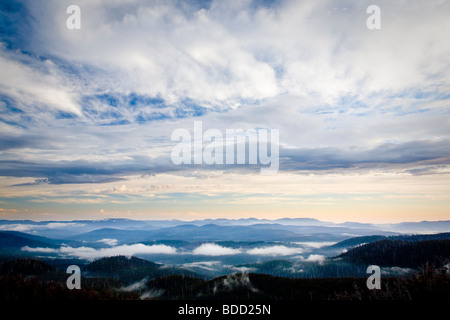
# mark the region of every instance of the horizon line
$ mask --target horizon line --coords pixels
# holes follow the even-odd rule
[[[357,223],[362,224],[385,225],[391,224],[412,223],[435,222],[449,222],[450,219],[446,220],[422,220],[418,221],[410,220],[404,220],[400,222],[362,222],[358,221],[346,220],[342,222],[331,221],[325,220],[320,220],[315,218],[307,217],[295,217],[297,218],[286,217],[273,219],[265,218],[257,218],[253,217],[243,218],[228,218],[224,217],[216,218],[208,218],[188,220],[178,219],[141,219],[118,217],[108,217],[110,218],[96,219],[83,219],[61,220],[43,220],[21,219],[0,219],[0,221],[16,221],[20,222],[24,221],[28,221],[37,223],[42,222],[63,222],[86,221],[90,221],[92,222],[97,221],[118,220],[141,221],[145,222],[148,221],[170,221],[191,222],[211,220],[215,221],[218,220],[227,220],[231,221],[248,220],[268,221],[291,220],[295,220],[299,219],[306,220],[314,220],[318,222],[330,223],[334,224]]]

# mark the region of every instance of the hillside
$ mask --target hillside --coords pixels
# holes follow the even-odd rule
[[[19,232],[13,231],[0,231],[0,247],[2,250],[9,249],[19,249],[24,246],[37,247],[45,247],[54,248],[58,247],[52,239],[44,238],[46,237],[35,236]]]
[[[450,239],[450,233],[439,233],[435,234],[424,234],[404,235],[388,236],[378,235],[366,236],[354,237],[346,239],[326,248],[347,248],[357,246],[368,243],[384,239],[393,240],[403,240],[413,242],[428,240],[443,240]]]
[[[57,272],[57,269],[53,266],[43,261],[35,259],[18,259],[14,260],[6,261],[0,264],[0,275],[39,275],[55,273]]]
[[[89,272],[93,273],[106,274],[113,274],[119,272],[133,272],[144,269],[150,271],[158,269],[161,266],[152,262],[134,257],[117,256],[113,257],[108,257],[99,259],[94,261],[87,265],[84,269]]]
[[[417,268],[428,263],[432,263],[438,266],[442,266],[450,261],[450,240],[429,240],[419,241],[397,240],[384,239],[356,247],[351,249],[344,253],[340,254],[337,258],[346,261],[357,264],[387,266],[392,266],[412,268]]]
[[[86,266],[86,269],[102,272],[105,276],[89,277],[84,273],[81,290],[68,290],[65,286],[66,274],[59,272],[49,264],[35,259],[15,260],[0,265],[0,299],[5,300],[25,299],[30,300],[71,300],[75,299],[104,300],[126,299],[191,300],[256,300],[287,301],[362,300],[450,300],[450,277],[445,268],[437,269],[430,265],[421,269],[411,277],[382,277],[381,290],[368,290],[366,286],[366,276],[355,277],[305,279],[293,279],[263,274],[245,273],[231,274],[208,280],[191,275],[177,275],[163,274],[153,277],[137,278],[134,282],[111,278],[117,271],[113,267],[121,267],[124,273],[133,272],[138,275],[140,270],[161,270],[162,266],[147,261],[119,256],[102,259]],[[274,264],[283,267],[290,267],[285,262],[281,261]]]
[[[157,277],[165,275],[197,276],[197,274],[191,271],[184,269],[170,266],[166,266],[135,257],[116,256],[112,257],[101,258],[94,261],[83,267],[82,271],[86,271],[86,277],[107,277],[121,280],[128,283],[141,280],[145,278],[151,279]]]
[[[337,243],[328,247],[329,248],[347,248],[357,246],[368,243],[387,238],[386,236],[376,235],[372,235],[374,236],[367,236],[355,237],[344,240]]]
[[[185,278],[177,276],[162,277],[149,281],[141,292],[149,290],[154,294],[153,299],[170,300],[240,300],[244,301],[255,300],[288,301],[298,301],[353,300],[398,300],[450,300],[450,280],[449,276],[435,269],[430,268],[421,271],[411,278],[383,278],[381,290],[368,290],[366,284],[366,278],[342,278],[300,279],[283,278],[264,274],[235,274],[220,277],[207,281],[189,277]]]

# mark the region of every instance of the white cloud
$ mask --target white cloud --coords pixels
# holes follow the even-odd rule
[[[322,255],[317,254],[313,254],[308,257],[309,258],[304,259],[304,261],[313,262],[317,262],[321,263],[325,261],[326,259],[326,257]]]
[[[121,291],[123,291],[127,292],[141,290],[146,288],[146,283],[149,281],[147,280],[149,279],[145,278],[141,280],[137,282],[136,282],[124,287],[120,288]]]
[[[276,246],[272,246],[255,248],[247,250],[246,252],[251,255],[260,255],[279,256],[283,256],[297,254],[301,253],[304,251],[300,248],[288,247],[282,245],[278,245]]]
[[[160,297],[164,292],[164,290],[162,289],[151,289],[144,292],[140,295],[140,299],[142,300],[147,299],[151,299]]]
[[[0,42],[0,68],[2,71],[2,77],[0,77],[0,93],[7,95],[23,103],[23,106],[27,106],[38,105],[42,111],[46,111],[50,108],[75,114],[81,117],[81,108],[76,101],[77,97],[72,92],[71,88],[62,84],[66,81],[58,75],[42,72],[20,62],[16,61],[4,53],[3,46]],[[42,63],[41,67],[45,67],[52,71],[53,65],[51,62]]]
[[[222,285],[228,289],[229,290],[233,290],[234,288],[245,287],[249,288],[250,290],[254,292],[258,292],[259,290],[253,286],[250,280],[248,273],[243,272],[245,273],[230,274],[225,277],[222,281]]]
[[[293,242],[296,244],[304,246],[315,249],[317,249],[321,248],[325,246],[330,246],[336,243],[337,242],[330,242],[324,241],[326,242]]]
[[[35,225],[23,224],[7,224],[3,225],[0,225],[0,230],[7,231],[15,231],[24,232],[29,231],[36,227]]]
[[[344,96],[367,98],[373,93],[384,95],[418,86],[425,90],[436,89],[448,92],[449,79],[443,71],[449,68],[448,51],[445,32],[449,27],[447,16],[448,4],[441,1],[413,1],[405,5],[382,1],[383,27],[376,32],[369,31],[365,26],[367,1],[360,1],[349,6],[331,1],[316,2],[280,1],[272,8],[262,6],[256,7],[249,1],[230,6],[214,0],[209,8],[186,5],[181,7],[174,2],[154,3],[143,2],[121,3],[82,1],[83,28],[75,33],[60,25],[65,13],[64,3],[54,1],[45,6],[41,4],[30,4],[36,19],[35,50],[99,69],[104,71],[86,76],[92,92],[96,89],[112,92],[136,92],[153,96],[160,96],[170,103],[175,103],[186,97],[196,100],[205,106],[237,107],[245,99],[259,100],[285,94],[314,97],[318,103],[325,103],[332,107]],[[405,29],[415,37],[404,37]]]
[[[49,223],[42,225],[35,224],[37,225],[31,224],[8,224],[0,225],[0,230],[9,231],[13,231],[26,232],[35,230],[50,229],[55,229],[71,227],[81,227],[85,225],[81,223],[70,222],[66,223],[56,223],[51,222],[53,223]]]
[[[252,267],[248,267],[242,266],[243,267],[231,266],[232,265],[226,267],[234,272],[239,273],[248,273],[252,272],[257,271],[257,268]]]
[[[205,243],[196,248],[192,251],[192,254],[199,255],[215,256],[228,255],[233,255],[242,253],[241,249],[236,249],[224,247],[221,246],[213,243]]]
[[[44,225],[37,227],[43,228],[56,229],[60,228],[75,227],[82,227],[86,225],[82,223],[72,222],[67,222],[62,223],[56,222],[51,222],[53,223],[48,223]]]
[[[97,249],[89,247],[77,247],[63,246],[57,249],[49,248],[40,248],[42,247],[32,248],[26,246],[21,249],[24,251],[31,252],[54,253],[69,256],[73,256],[85,259],[92,260],[96,258],[114,256],[120,255],[131,256],[138,254],[176,254],[176,248],[164,245],[154,245],[150,246],[138,243],[139,244],[125,245],[108,248],[103,248]]]
[[[197,261],[199,262],[186,263],[181,265],[181,266],[189,269],[190,268],[197,268],[204,269],[210,271],[214,271],[222,267],[222,262],[220,261]]]
[[[116,239],[112,239],[106,238],[104,239],[98,240],[97,242],[105,243],[106,244],[112,246],[116,246],[118,244],[118,240]]]
[[[49,248],[37,247],[33,248],[26,246],[25,246],[20,249],[23,251],[31,252],[48,253],[57,253],[62,252],[58,249],[53,248]]]

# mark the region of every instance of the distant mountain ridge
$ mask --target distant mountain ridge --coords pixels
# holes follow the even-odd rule
[[[256,224],[244,226],[229,226],[210,224],[199,226],[191,224],[178,225],[178,226],[149,230],[128,230],[109,228],[104,228],[95,230],[69,237],[72,240],[98,241],[105,238],[112,238],[120,240],[120,242],[170,240],[175,239],[179,240],[200,241],[224,241],[228,240],[247,241],[305,241],[317,234],[328,235],[328,239],[333,240],[342,240],[342,238],[348,238],[352,233],[367,234],[371,234],[375,231],[372,229],[354,229],[342,227],[308,226],[299,226],[275,224]],[[386,231],[376,230],[378,234],[391,235],[396,233]]]
[[[253,218],[237,219],[230,219],[222,218],[187,221],[177,220],[137,220],[117,218],[98,220],[45,221],[17,220],[0,220],[0,232],[20,232],[35,236],[39,236],[51,239],[64,239],[66,245],[73,246],[80,246],[80,242],[86,241],[91,242],[91,246],[99,247],[105,244],[100,242],[111,238],[118,244],[134,242],[169,240],[192,241],[225,241],[229,240],[246,241],[312,241],[341,241],[352,237],[377,235],[388,236],[410,233],[435,233],[450,232],[450,221],[435,221],[407,222],[396,224],[374,224],[354,222],[335,223],[322,221],[311,218],[283,218],[274,220]],[[42,241],[59,245],[60,244],[48,240]]]
[[[240,225],[267,224],[295,225],[300,226],[317,226],[361,228],[374,228],[386,230],[394,229],[397,230],[414,230],[427,228],[444,229],[448,229],[445,231],[450,231],[450,220],[434,221],[405,222],[389,224],[381,223],[380,224],[370,223],[353,222],[349,221],[341,223],[329,222],[311,218],[295,218],[265,219],[251,218],[231,219],[225,218],[194,220],[179,220],[175,219],[167,220],[139,220],[123,218],[109,218],[97,220],[66,220],[62,221],[54,220],[43,221],[23,220],[0,220],[0,226],[20,224],[25,225],[45,227],[50,224],[76,224],[71,226],[77,228],[82,226],[96,228],[109,228],[119,227],[129,229],[170,227],[187,224],[200,226],[210,224],[236,226]],[[10,230],[1,227],[0,230]]]

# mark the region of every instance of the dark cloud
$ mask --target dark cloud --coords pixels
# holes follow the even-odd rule
[[[349,149],[328,148],[306,149],[280,149],[280,171],[287,171],[306,170],[315,171],[337,169],[351,170],[355,168],[363,168],[368,169],[381,166],[388,169],[390,165],[404,164],[414,166],[408,172],[415,174],[424,174],[440,165],[448,164],[450,157],[450,143],[446,141],[428,141],[424,140],[398,144],[385,144],[371,149],[361,150],[361,148]],[[152,158],[145,156],[135,156],[127,161],[95,162],[83,161],[74,161],[46,162],[38,163],[18,161],[0,161],[0,176],[27,177],[34,177],[34,181],[24,185],[86,183],[104,183],[124,180],[127,175],[145,175],[172,172],[197,171],[222,170],[226,172],[251,173],[257,173],[261,165],[173,165],[169,157]],[[432,167],[428,162],[421,167],[421,161],[433,161]]]
[[[280,149],[280,170],[318,170],[342,168],[351,168],[359,165],[382,164],[410,164],[419,163],[422,161],[437,160],[441,159],[442,164],[447,164],[450,153],[450,144],[448,140],[436,141],[424,140],[422,141],[413,141],[399,144],[389,143],[368,149],[358,148],[353,148],[342,149],[330,147],[313,149],[303,149],[299,148],[295,149]]]

